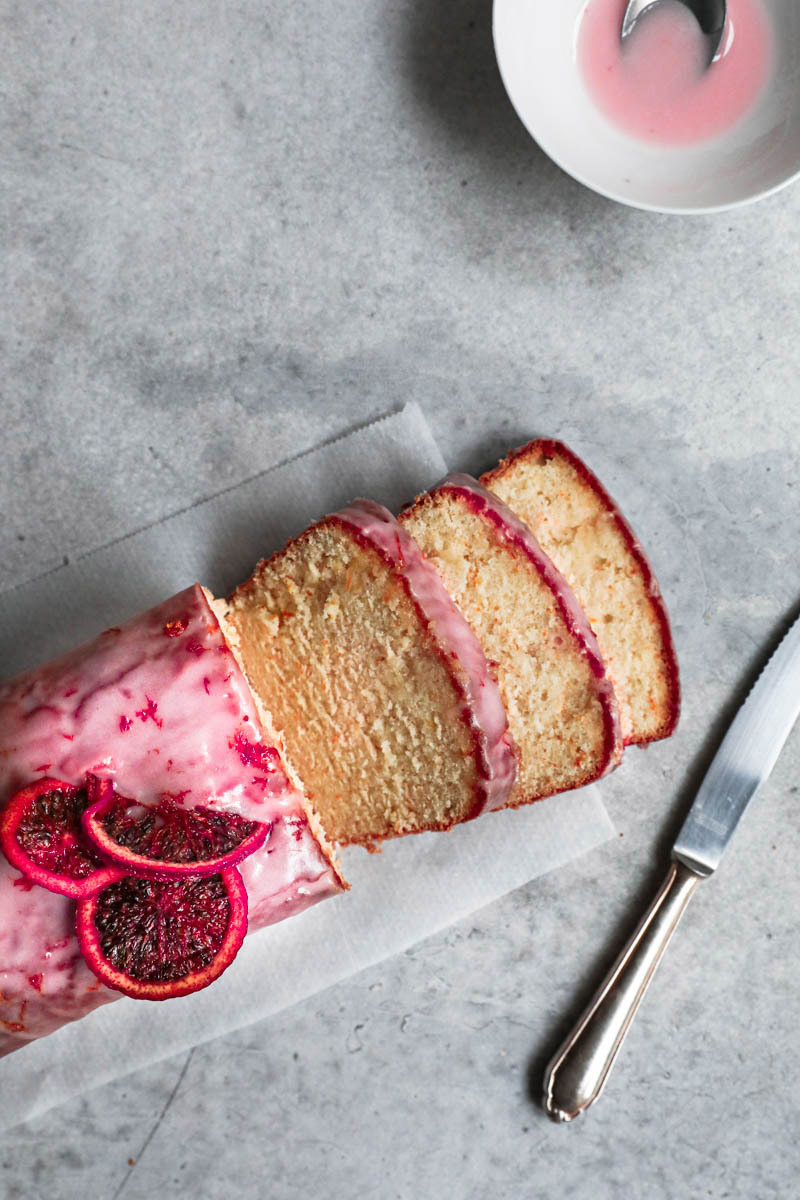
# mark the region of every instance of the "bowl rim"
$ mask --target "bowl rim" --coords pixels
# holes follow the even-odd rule
[[[744,197],[724,203],[690,206],[658,204],[632,199],[593,182],[579,171],[567,166],[558,153],[547,144],[547,140],[538,136],[517,105],[503,67],[503,60],[498,46],[497,27],[498,4],[503,0],[492,0],[492,35],[495,58],[504,89],[515,113],[529,135],[558,168],[584,187],[614,202],[643,211],[679,216],[702,216],[731,211],[742,208],[775,195],[800,178],[800,167],[780,182]]]

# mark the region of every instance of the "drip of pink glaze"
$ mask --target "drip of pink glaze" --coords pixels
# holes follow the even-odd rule
[[[279,754],[264,738],[250,690],[231,655],[185,653],[185,639],[194,639],[207,650],[223,649],[224,636],[200,586],[195,586],[114,631],[39,669],[0,685],[0,805],[41,770],[80,785],[89,771],[113,779],[118,790],[147,804],[166,792],[184,797],[184,803],[209,803],[273,825],[268,842],[241,865],[248,894],[250,931],[279,920],[341,890],[340,880],[307,825],[302,798],[289,783]],[[82,959],[74,933],[75,906],[70,900],[28,884],[0,854],[0,1056],[119,997],[100,983]],[[147,715],[123,728],[119,714],[127,709]],[[242,761],[236,736],[246,739],[248,761]],[[254,777],[253,758],[269,780]]]
[[[595,635],[583,610],[569,585],[539,544],[529,527],[498,497],[473,477],[462,473],[451,473],[434,490],[455,493],[474,511],[491,523],[499,537],[522,552],[532,564],[552,593],[566,625],[597,681],[599,699],[603,707],[605,729],[606,759],[599,778],[609,773],[618,765],[622,755],[623,744],[616,693],[606,674],[605,664]]]
[[[708,139],[725,131],[746,115],[760,97],[769,76],[773,57],[773,34],[762,0],[728,0],[728,31],[718,59],[708,68],[706,43],[695,17],[682,2],[667,0],[644,14],[623,46],[619,37],[626,0],[588,0],[579,27],[577,54],[584,81],[597,106],[616,126],[646,141],[686,145]]]
[[[437,642],[460,687],[464,702],[462,714],[473,734],[479,767],[478,800],[473,816],[503,807],[507,801],[516,775],[516,757],[508,729],[507,718],[498,688],[477,638],[446,590],[435,568],[428,562],[411,536],[386,508],[369,500],[358,500],[327,519],[350,527],[364,542],[380,553],[383,558],[402,578],[410,595]]]

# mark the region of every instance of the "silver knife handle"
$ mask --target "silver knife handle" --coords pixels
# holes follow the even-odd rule
[[[640,1003],[674,931],[701,877],[677,860],[673,860],[665,880],[634,933],[574,1029],[562,1044],[548,1066],[544,1079],[545,1107],[552,1119],[561,1122],[571,1121],[593,1103],[599,1096]]]

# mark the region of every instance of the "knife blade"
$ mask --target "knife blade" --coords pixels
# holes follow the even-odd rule
[[[557,1122],[571,1121],[599,1098],[641,1001],[681,917],[699,882],[714,873],[743,815],[771,771],[800,713],[800,620],[799,616],[773,653],[730,726],[707,771],[673,847],[671,865],[662,886],[575,1027],[556,1052],[544,1075],[544,1102],[547,1113]]]
[[[714,872],[741,818],[762,784],[767,779],[800,712],[800,621],[798,617],[773,653],[728,730],[705,776],[673,847],[673,855],[697,873],[706,876]]]

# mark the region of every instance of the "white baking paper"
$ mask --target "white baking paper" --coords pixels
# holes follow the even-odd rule
[[[446,834],[426,834],[387,843],[380,855],[349,849],[342,860],[353,890],[249,937],[231,968],[209,989],[162,1005],[123,998],[0,1061],[0,1130],[36,1116],[86,1090],[265,1017],[406,948],[535,877],[556,868],[609,838],[614,831],[595,786],[549,799],[524,810],[491,814]],[[319,516],[359,496],[372,497],[394,509],[444,475],[446,466],[418,407],[410,404],[400,413],[369,425],[149,528],[78,558],[45,576],[0,595],[0,648],[3,676],[9,676],[56,655],[100,630],[152,605],[197,579],[223,595],[251,572],[253,564]]]

